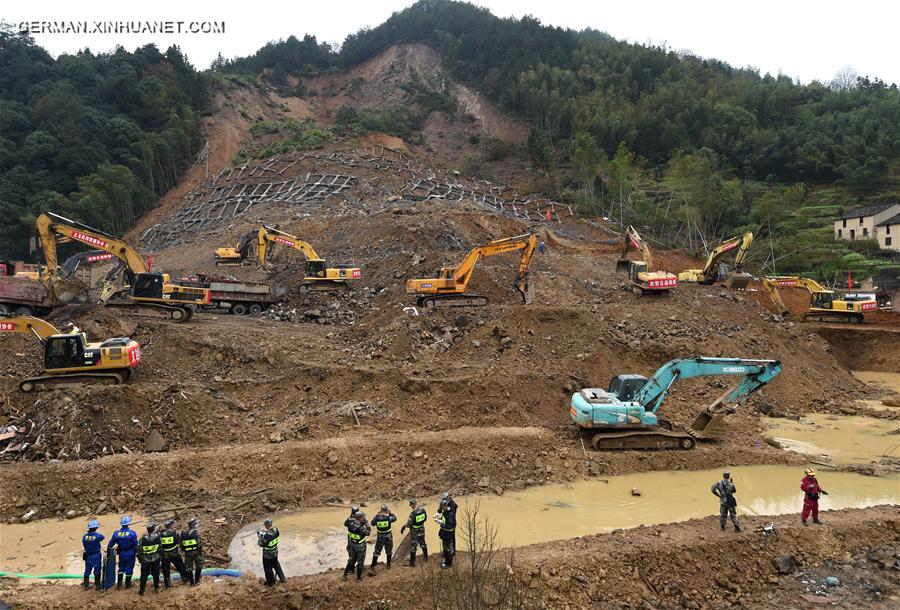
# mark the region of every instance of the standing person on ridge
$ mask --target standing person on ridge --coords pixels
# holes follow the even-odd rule
[[[83,559],[85,563],[83,587],[86,590],[90,588],[90,575],[93,570],[95,587],[98,591],[101,589],[102,547],[102,541],[106,538],[96,530],[99,528],[99,523],[95,518],[88,523],[88,531],[82,536],[83,552]]]
[[[276,580],[276,574],[281,583],[285,583],[286,579],[278,558],[278,547],[280,536],[279,530],[273,524],[272,519],[268,518],[264,522],[264,526],[265,530],[257,532],[258,538],[258,546],[262,548],[262,559],[266,582],[267,586],[271,589],[274,587]]]
[[[371,525],[375,527],[377,534],[376,542],[371,563],[370,571],[374,572],[375,566],[380,555],[382,548],[386,550],[386,561],[387,569],[391,568],[393,548],[392,524],[397,521],[397,517],[391,512],[386,504],[382,504],[379,512],[371,521]]]
[[[814,524],[822,524],[818,517],[818,503],[820,495],[828,495],[828,493],[822,488],[817,480],[815,470],[809,467],[805,471],[806,476],[802,479],[800,489],[805,493],[801,515],[801,519],[804,526],[808,525],[807,520],[811,513]]]
[[[117,579],[117,589],[121,589],[123,584],[123,577],[126,590],[131,587],[133,572],[138,546],[138,537],[136,532],[129,527],[132,521],[130,516],[126,515],[120,519],[120,528],[113,533],[107,545],[107,554],[113,553],[113,546],[118,556]]]
[[[155,532],[156,525],[153,521],[146,525],[147,531],[141,538],[139,542],[137,557],[141,566],[139,594],[140,596],[144,595],[146,585],[148,577],[152,574],[153,579],[154,591],[158,593],[159,589],[160,555],[159,557],[160,534]]]
[[[733,482],[730,478],[730,472],[723,472],[723,479],[712,486],[710,491],[720,499],[720,526],[721,530],[725,530],[727,520],[729,515],[734,526],[735,532],[741,532],[742,530],[736,514],[736,500],[734,496],[736,492],[736,488]]]
[[[425,535],[425,524],[427,520],[427,514],[425,508],[418,505],[417,500],[414,498],[409,500],[409,504],[411,511],[407,523],[401,529],[401,534],[410,527],[410,558],[409,567],[414,567],[416,563],[416,549],[417,545],[422,546],[423,560],[427,562],[428,556],[427,545]]]

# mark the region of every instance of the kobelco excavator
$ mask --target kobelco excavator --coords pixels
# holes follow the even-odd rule
[[[141,362],[141,350],[138,343],[127,337],[111,338],[101,342],[89,343],[85,333],[74,327],[68,333],[62,333],[46,321],[31,316],[20,316],[9,318],[0,318],[0,333],[19,333],[34,334],[42,344],[44,349],[43,360],[44,370],[42,375],[21,380],[19,386],[22,391],[31,392],[40,387],[53,386],[69,386],[91,383],[121,384],[132,378],[134,368]]]
[[[865,321],[864,313],[868,311],[876,311],[878,307],[876,299],[865,296],[851,297],[845,294],[843,297],[834,291],[826,288],[813,279],[794,276],[767,276],[762,279],[763,285],[778,310],[779,315],[785,316],[789,315],[789,310],[785,305],[779,293],[779,287],[796,287],[805,288],[810,294],[810,306],[803,316],[803,321],[828,321],[861,323]]]
[[[110,283],[104,285],[100,298],[107,306],[128,308],[169,318],[176,322],[184,322],[192,317],[193,307],[210,304],[210,291],[205,288],[178,285],[172,282],[169,275],[150,271],[150,266],[137,251],[124,241],[81,223],[45,211],[39,215],[36,223],[45,260],[44,279],[52,282],[56,280],[58,272],[57,244],[75,241],[83,243],[105,253],[109,253],[123,263],[128,289],[125,300],[109,300],[121,292]]]
[[[695,357],[672,360],[661,367],[648,379],[640,375],[622,374],[612,379],[608,390],[592,388],[583,389],[571,396],[570,415],[577,428],[594,432],[590,442],[595,450],[638,449],[690,449],[694,447],[696,439],[717,440],[724,437],[725,431],[723,413],[736,410],[728,404],[745,402],[749,396],[767,384],[781,372],[781,363],[776,360]],[[658,416],[659,409],[676,381],[702,376],[716,376],[721,375],[740,377],[740,382],[701,412],[686,431],[674,430],[671,422]]]
[[[537,237],[532,233],[496,240],[472,249],[458,265],[441,268],[437,278],[425,279],[411,279],[407,281],[406,293],[417,294],[417,306],[424,307],[484,306],[489,303],[486,296],[465,293],[477,262],[481,258],[516,251],[522,251],[518,267],[514,286],[522,294],[525,304],[532,303],[534,294],[534,286],[529,280],[529,270],[533,256],[538,244]]]
[[[734,290],[744,290],[749,283],[751,275],[741,270],[749,250],[753,242],[753,232],[748,232],[741,236],[734,237],[723,241],[710,251],[703,269],[689,269],[679,273],[678,282],[698,283],[708,285],[723,281],[727,287]],[[724,255],[738,247],[735,257],[734,269],[729,270],[727,266],[721,259]]]
[[[653,294],[669,294],[669,291],[677,287],[678,278],[673,274],[663,271],[653,271],[652,253],[649,247],[633,226],[629,226],[623,236],[624,246],[622,253],[616,264],[616,271],[627,271],[629,282],[634,293],[638,295]],[[636,261],[629,260],[627,256],[628,252],[632,247],[641,252],[642,260]]]
[[[342,286],[349,280],[356,280],[362,277],[361,269],[353,265],[330,263],[319,256],[312,245],[275,227],[264,226],[259,229],[245,234],[235,248],[226,247],[215,249],[214,257],[217,265],[229,265],[240,264],[249,258],[251,250],[255,247],[257,263],[260,267],[264,266],[272,252],[273,246],[280,245],[304,255],[306,259],[305,268],[304,285],[309,288],[323,290]]]

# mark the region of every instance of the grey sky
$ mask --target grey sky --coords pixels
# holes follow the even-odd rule
[[[861,0],[851,3],[828,0],[757,0],[750,2],[643,0],[619,1],[593,0],[483,0],[477,3],[499,16],[535,15],[544,23],[577,29],[591,27],[632,42],[659,44],[726,61],[738,67],[751,66],[773,74],[782,73],[805,82],[812,80],[828,81],[842,66],[853,66],[860,74],[900,83],[900,66],[894,41],[900,10],[895,3]],[[178,43],[197,67],[206,68],[220,50],[226,57],[249,55],[270,40],[311,33],[321,41],[341,42],[348,33],[380,24],[393,12],[412,4],[413,0],[329,0],[228,4],[159,0],[136,3],[107,0],[42,0],[37,5],[23,2],[5,3],[2,19],[12,23],[41,20],[130,21],[138,20],[225,21],[225,34],[38,34],[34,39],[54,55],[89,47],[93,52],[107,51],[119,43],[129,50],[152,41],[162,48]]]

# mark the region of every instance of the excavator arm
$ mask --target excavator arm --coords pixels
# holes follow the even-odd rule
[[[701,272],[705,278],[716,277],[716,267],[720,259],[727,253],[736,248],[739,248],[735,260],[735,270],[740,269],[753,241],[753,232],[747,232],[743,236],[735,237],[725,240],[713,249],[709,254],[705,265]]]
[[[42,212],[38,218],[36,224],[40,239],[46,265],[43,279],[50,279],[56,276],[58,267],[57,248],[58,243],[77,241],[88,245],[97,250],[110,253],[123,262],[130,274],[148,273],[148,266],[139,253],[125,242],[100,231],[83,224],[49,212]]]
[[[649,247],[633,226],[629,225],[626,231],[623,239],[624,243],[623,251],[617,263],[617,270],[622,270],[628,266],[627,253],[633,248],[641,253],[641,260],[647,263],[647,270],[653,270],[652,253]]]
[[[742,376],[741,382],[708,407],[707,411],[724,403],[745,401],[749,396],[776,377],[781,371],[780,361],[733,358],[718,358],[696,357],[696,358],[672,360],[659,368],[635,395],[634,401],[640,403],[647,410],[655,414],[667,396],[672,386],[676,381],[703,376]]]
[[[62,334],[52,324],[41,319],[29,316],[19,316],[10,318],[0,318],[0,332],[34,334],[42,343],[51,336]]]
[[[262,226],[257,233],[257,257],[258,263],[261,267],[266,261],[269,254],[269,243],[282,245],[299,252],[303,254],[307,260],[322,260],[310,244],[292,235],[286,233],[276,228],[267,226]]]

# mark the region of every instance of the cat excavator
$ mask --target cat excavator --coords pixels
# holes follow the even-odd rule
[[[51,282],[55,281],[59,275],[57,252],[58,244],[77,241],[86,244],[96,250],[112,254],[125,265],[124,272],[128,288],[124,299],[115,300],[122,292],[110,282],[104,285],[100,299],[108,306],[135,310],[139,313],[161,315],[177,322],[184,322],[192,317],[194,307],[210,304],[210,293],[209,289],[179,285],[172,282],[169,275],[151,271],[149,266],[138,252],[124,241],[83,224],[49,212],[39,214],[36,224],[45,261],[41,279]]]
[[[43,372],[40,376],[24,379],[18,385],[23,392],[31,392],[39,388],[54,386],[69,387],[88,383],[122,384],[130,379],[142,356],[139,344],[130,338],[111,338],[101,342],[88,343],[85,333],[74,327],[68,332],[62,333],[51,324],[38,318],[27,316],[0,318],[0,333],[22,333],[35,335],[43,346]]]
[[[336,263],[331,266],[321,258],[310,244],[275,227],[265,226],[245,234],[235,248],[228,247],[216,249],[214,256],[217,265],[231,265],[240,264],[250,257],[251,251],[255,245],[257,264],[261,267],[266,263],[275,245],[281,245],[298,252],[306,256],[304,284],[307,288],[327,290],[345,285],[347,281],[360,279],[362,275],[359,267]]]
[[[741,269],[753,241],[753,233],[747,231],[744,235],[733,237],[722,242],[710,251],[703,269],[688,269],[678,274],[678,281],[708,285],[723,281],[727,288],[735,290],[742,290],[746,288],[752,276]],[[734,269],[730,270],[721,258],[727,253],[736,248],[738,249],[735,257]]]
[[[620,272],[627,271],[629,283],[634,293],[638,295],[653,294],[669,294],[670,290],[676,288],[678,279],[675,275],[664,271],[653,271],[652,256],[651,250],[633,226],[628,226],[624,236],[624,249],[616,264],[616,270]],[[637,261],[627,259],[628,250],[632,247],[641,252],[642,259]]]
[[[514,287],[523,295],[524,304],[531,304],[534,296],[534,285],[529,280],[529,271],[534,252],[539,244],[533,232],[513,237],[495,240],[484,245],[473,248],[457,266],[441,268],[437,278],[425,279],[411,279],[407,281],[406,292],[417,295],[417,306],[430,308],[439,307],[482,306],[489,304],[486,296],[465,293],[473,271],[480,258],[518,251],[521,251]]]
[[[585,388],[571,396],[570,417],[579,429],[592,432],[591,443],[595,450],[641,449],[692,449],[697,440],[719,440],[725,436],[724,414],[732,412],[737,408],[725,406],[734,403],[741,403],[781,373],[781,363],[776,360],[729,358],[695,357],[671,360],[658,369],[649,379],[640,375],[622,374],[612,378],[608,391],[598,388]],[[659,409],[676,381],[697,377],[720,375],[741,377],[739,383],[703,410],[687,430],[682,431],[674,430],[671,422],[658,416]]]
[[[805,288],[810,294],[810,306],[803,316],[802,321],[827,321],[861,323],[865,321],[864,312],[877,310],[878,306],[876,299],[861,295],[857,299],[844,294],[843,298],[835,291],[827,289],[814,279],[792,276],[767,276],[762,278],[762,283],[781,316],[788,316],[790,312],[784,303],[779,292],[779,287],[796,287]]]

